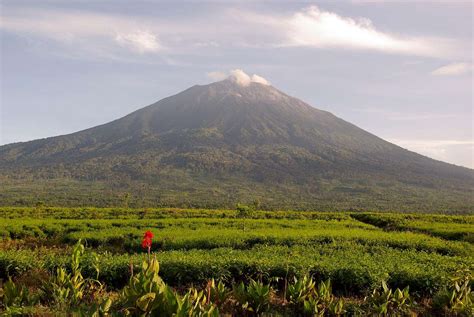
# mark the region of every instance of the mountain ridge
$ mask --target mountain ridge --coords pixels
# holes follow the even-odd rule
[[[378,206],[381,198],[369,199],[371,193],[378,197],[392,188],[397,194],[382,199],[381,209],[396,205],[396,200],[405,195],[404,201],[415,201],[414,205],[428,206],[438,202],[444,205],[442,198],[451,194],[463,202],[451,205],[470,213],[473,209],[474,171],[425,157],[390,143],[326,111],[320,110],[269,85],[255,82],[242,85],[231,78],[206,85],[196,85],[108,123],[66,135],[0,146],[0,172],[5,175],[1,179],[10,186],[31,187],[25,179],[36,178],[38,183],[66,180],[103,183],[105,188],[118,188],[109,184],[118,179],[123,183],[118,192],[131,191],[135,193],[137,186],[162,186],[160,193],[153,196],[153,189],[147,192],[145,201],[157,203],[164,196],[181,192],[194,197],[188,202],[198,205],[209,198],[192,193],[216,191],[216,206],[228,206],[239,201],[266,200],[276,206],[285,192],[311,206],[326,205],[336,198],[352,202],[357,201],[359,206]],[[8,190],[0,198],[15,202]],[[233,184],[243,192],[233,195],[231,189]],[[444,193],[431,201],[422,195],[433,196]],[[226,190],[215,189],[223,183]],[[293,206],[291,202],[282,205]]]

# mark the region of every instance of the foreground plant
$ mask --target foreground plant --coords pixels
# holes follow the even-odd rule
[[[86,250],[80,241],[74,246],[70,261],[70,271],[62,266],[57,268],[55,272],[38,288],[34,294],[31,294],[27,287],[13,282],[11,278],[6,282],[0,290],[0,315],[4,315],[8,316],[15,315],[47,314],[52,313],[50,309],[56,313],[73,312],[89,316],[106,316],[112,303],[105,295],[104,286],[96,280],[83,277],[81,262]],[[96,271],[96,279],[99,274],[98,256],[92,253],[93,262],[91,263]]]
[[[463,268],[456,271],[449,279],[449,284],[435,296],[433,300],[433,308],[440,313],[450,313],[462,316],[474,316],[474,293],[471,288],[472,278],[472,274],[470,268]]]
[[[218,307],[222,307],[227,300],[231,294],[231,292],[225,285],[222,281],[217,282],[213,279],[212,279],[208,282],[207,289],[208,295],[210,300],[215,303]]]
[[[299,289],[298,295],[300,295],[299,299],[294,306],[296,310],[307,316],[340,316],[345,312],[344,307],[344,301],[341,299],[336,299],[332,292],[332,289],[330,280],[322,281],[316,286],[316,284],[311,278],[305,277],[300,281],[295,279],[295,283],[291,286],[295,289]]]
[[[18,285],[13,282],[11,278],[3,285],[3,286],[0,290],[0,309],[4,309],[6,313],[13,315],[17,314],[21,314],[21,308],[24,306],[33,304],[37,301],[35,297],[31,296],[27,288],[21,285]]]
[[[373,314],[377,316],[404,316],[412,314],[410,308],[411,306],[411,299],[408,286],[402,290],[398,288],[394,291],[388,287],[385,281],[381,281],[381,287],[374,289],[371,295],[365,299],[369,307],[369,311]]]
[[[123,309],[124,313],[129,314],[147,314],[154,310],[158,304],[157,294],[161,296],[166,296],[168,289],[158,274],[159,270],[159,262],[153,259],[148,262],[143,262],[141,272],[132,276],[128,285],[123,290],[121,296],[121,304],[124,308]]]
[[[192,287],[185,296],[180,301],[186,305],[186,308],[183,304],[178,310],[175,315],[178,316],[198,316],[215,317],[219,316],[219,311],[216,304],[211,302],[210,297],[206,296],[203,290],[200,291]]]
[[[313,295],[316,285],[312,278],[306,275],[302,278],[298,278],[294,277],[293,283],[288,285],[286,295],[286,299],[290,305],[298,305],[302,303]]]
[[[73,249],[70,262],[71,270],[69,273],[64,267],[58,267],[55,273],[51,277],[41,288],[43,301],[62,306],[73,307],[77,307],[82,303],[85,296],[88,295],[93,298],[95,293],[101,293],[103,286],[97,279],[87,279],[83,277],[82,272],[81,261],[84,255],[85,251],[84,245],[79,240]],[[97,273],[96,277],[98,278],[99,271],[98,262],[98,258],[94,255],[94,261],[93,265]]]
[[[217,307],[211,303],[204,293],[195,289],[191,289],[186,295],[182,297],[165,284],[159,275],[159,264],[156,258],[152,258],[150,262],[144,261],[142,264],[142,270],[131,278],[129,284],[123,289],[118,306],[123,315],[143,316],[219,316]]]
[[[274,292],[270,285],[251,279],[249,284],[247,286],[242,282],[233,288],[233,296],[237,301],[239,305],[241,310],[251,312],[258,314],[262,312],[268,311],[270,305],[270,301],[271,297]]]

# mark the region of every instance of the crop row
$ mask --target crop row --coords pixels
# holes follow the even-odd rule
[[[122,289],[111,290],[107,285],[98,281],[101,270],[99,257],[90,253],[86,254],[84,245],[78,243],[73,247],[70,257],[69,266],[58,264],[53,271],[41,269],[9,279],[0,288],[0,314],[5,316],[20,315],[127,316],[202,316],[212,317],[241,315],[246,316],[367,316],[416,316],[420,315],[472,316],[474,312],[474,295],[471,290],[472,276],[470,268],[461,268],[448,278],[444,285],[435,293],[418,301],[420,295],[410,292],[410,287],[391,289],[383,278],[381,284],[363,298],[351,298],[334,296],[331,280],[318,281],[308,273],[301,277],[288,278],[288,273],[280,283],[274,279],[269,280],[260,275],[258,279],[250,278],[246,281],[227,281],[211,279],[203,286],[190,286],[186,292],[169,287],[160,276],[160,263],[155,256],[148,255],[148,259],[142,262],[141,269],[132,274],[126,286]],[[95,278],[84,278],[84,258],[92,259],[95,272]],[[153,236],[148,231],[143,239],[148,238],[150,243]]]
[[[89,247],[103,248],[116,252],[136,252],[140,250],[140,238],[144,229],[151,229],[156,235],[154,250],[212,249],[226,247],[237,249],[248,249],[257,244],[276,245],[285,246],[327,244],[337,247],[339,243],[348,241],[367,246],[384,246],[401,249],[410,249],[449,255],[468,255],[474,253],[474,246],[466,242],[448,241],[420,233],[406,232],[387,232],[376,227],[353,220],[288,220],[284,221],[272,219],[234,219],[185,218],[181,219],[141,220],[96,220],[92,222],[86,220],[28,219],[4,219],[0,225],[0,236],[9,239],[24,239],[32,237],[44,240],[52,240],[59,244],[73,244],[82,239]]]
[[[388,230],[396,230],[411,231],[429,234],[435,236],[445,239],[463,241],[474,243],[474,217],[470,216],[455,216],[433,215],[429,217],[425,215],[388,214],[372,213],[363,213],[359,214],[351,214],[352,217],[366,223]]]
[[[102,208],[86,207],[82,208],[60,207],[4,207],[0,206],[0,218],[35,218],[42,219],[46,218],[63,219],[152,219],[175,218],[237,218],[238,214],[236,210],[187,209],[167,208],[144,208],[140,209],[122,208]],[[311,212],[289,211],[253,211],[251,217],[255,219],[318,219],[323,220],[346,219],[350,219],[349,213],[335,212]]]
[[[281,278],[309,274],[320,279],[331,278],[336,294],[361,294],[377,285],[383,279],[387,279],[392,286],[402,288],[409,285],[411,290],[419,294],[432,294],[445,282],[448,275],[463,266],[472,266],[473,261],[472,257],[445,256],[434,253],[420,252],[413,250],[402,250],[381,246],[366,246],[351,242],[341,242],[337,246],[324,244],[309,246],[272,246],[258,245],[246,250],[237,250],[229,248],[218,248],[210,250],[181,250],[158,252],[157,257],[161,264],[161,273],[165,281],[171,285],[179,286],[202,283],[211,278],[233,281],[251,278],[269,279],[277,277]],[[52,269],[69,261],[63,250],[39,248],[35,250],[20,249],[0,251],[0,278],[5,278],[9,275],[16,275],[34,269]],[[106,252],[99,255],[101,270],[100,280],[113,287],[121,287],[128,281],[130,274],[130,263],[135,264],[138,271],[145,254],[123,254],[115,255]],[[94,276],[93,258],[87,258],[85,262],[85,275]]]

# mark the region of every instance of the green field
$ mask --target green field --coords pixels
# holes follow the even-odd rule
[[[425,303],[422,309],[429,309],[431,299],[449,283],[449,277],[461,268],[474,268],[474,216],[456,216],[368,213],[269,212],[255,211],[243,218],[234,210],[123,209],[71,208],[14,208],[2,207],[0,211],[0,279],[7,280],[9,276],[20,282],[33,271],[54,272],[58,266],[69,267],[71,249],[80,239],[87,249],[82,262],[84,278],[96,276],[94,252],[98,257],[100,265],[98,280],[107,287],[107,292],[116,293],[129,282],[132,263],[136,272],[140,272],[140,263],[148,258],[140,244],[144,232],[149,229],[154,235],[152,250],[160,263],[160,275],[167,284],[180,290],[191,286],[204,287],[211,278],[222,281],[227,285],[236,285],[241,282],[248,283],[251,279],[270,284],[276,290],[281,289],[288,280],[308,275],[319,281],[330,279],[334,296],[359,300],[377,288],[384,279],[392,289],[409,287],[411,296]]]

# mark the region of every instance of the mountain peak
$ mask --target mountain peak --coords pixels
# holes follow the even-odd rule
[[[256,75],[249,76],[241,70],[233,70],[226,79],[205,85],[197,85],[145,107],[112,122],[68,135],[0,147],[0,174],[10,177],[61,178],[122,184],[125,180],[132,187],[139,183],[149,186],[159,186],[163,195],[178,191],[189,193],[193,198],[196,192],[204,193],[193,201],[212,199],[220,202],[236,195],[235,187],[242,191],[240,196],[232,198],[232,202],[257,197],[292,196],[288,201],[300,201],[307,207],[318,201],[328,202],[341,201],[353,206],[362,199],[370,205],[389,209],[399,203],[399,197],[406,197],[407,209],[413,201],[430,206],[434,205],[430,199],[447,193],[460,202],[457,207],[472,210],[473,205],[472,190],[474,186],[473,171],[432,160],[389,143],[325,111],[319,110],[274,88],[263,77]],[[450,191],[438,185],[444,183],[449,184]],[[223,184],[228,192],[218,190]],[[385,197],[396,197],[391,201]]]
[[[204,85],[193,86],[192,88],[184,91],[194,96],[188,96],[191,98],[195,98],[195,100],[218,100],[219,102],[223,102],[224,98],[235,98],[240,99],[241,102],[248,104],[253,104],[257,106],[270,102],[275,103],[279,101],[286,103],[290,102],[289,99],[293,99],[293,103],[303,104],[304,103],[295,98],[289,96],[271,85],[267,82],[263,83],[258,80],[250,80],[248,81],[239,79],[231,75],[227,78],[223,80]]]

